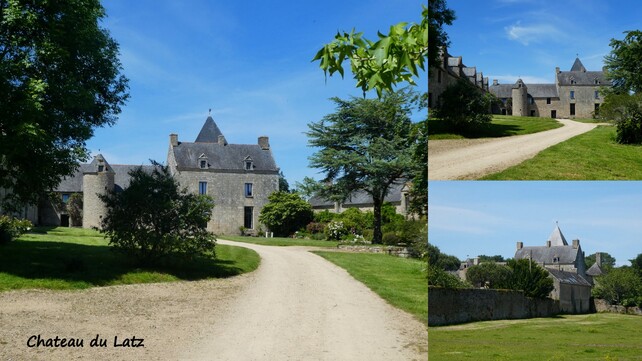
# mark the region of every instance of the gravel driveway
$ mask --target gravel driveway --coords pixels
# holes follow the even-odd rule
[[[427,327],[408,314],[389,305],[342,269],[309,252],[305,247],[274,247],[219,241],[223,244],[238,245],[256,250],[262,257],[260,268],[251,274],[221,280],[116,286],[74,291],[24,290],[0,293],[0,360],[369,360],[427,360]],[[35,342],[38,334],[44,340],[57,337],[83,339],[84,347],[27,347],[28,342]],[[90,341],[97,336],[106,340],[106,347],[90,347]],[[142,343],[145,347],[123,347],[138,344]]]
[[[476,179],[489,174],[501,171],[533,157],[542,150],[593,129],[599,124],[593,123],[583,123],[565,119],[557,119],[564,125],[559,128],[532,134],[498,138],[471,139],[457,140],[430,140],[428,148],[428,176],[430,180]]]

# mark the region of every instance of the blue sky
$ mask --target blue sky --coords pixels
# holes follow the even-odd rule
[[[635,0],[485,0],[475,1],[447,0],[448,7],[455,11],[457,17],[452,26],[445,27],[451,41],[449,54],[462,57],[465,65],[474,66],[492,81],[497,78],[503,84],[514,83],[519,76],[527,83],[553,83],[555,67],[569,71],[578,53],[587,70],[600,70],[603,65],[603,59],[611,50],[609,43],[612,38],[623,39],[625,30],[642,29],[642,2]]]
[[[331,97],[362,96],[350,72],[343,81],[338,75],[325,81],[317,62],[310,61],[322,45],[332,40],[337,31],[356,29],[370,39],[376,39],[378,29],[387,34],[389,26],[402,21],[419,22],[422,0],[376,0],[365,2],[356,0],[328,1],[239,1],[110,0],[102,2],[108,15],[103,24],[119,44],[125,74],[130,80],[130,98],[115,126],[98,129],[87,145],[93,154],[102,153],[111,164],[144,164],[150,159],[165,162],[170,133],[177,133],[181,141],[194,141],[211,108],[211,114],[229,143],[254,144],[261,135],[269,135],[274,157],[291,185],[308,175],[319,180],[322,176],[308,166],[308,157],[315,151],[307,146],[307,124],[335,111]],[[425,91],[428,85],[421,85],[419,89]]]
[[[461,259],[482,254],[513,257],[517,241],[524,242],[525,246],[543,246],[557,223],[568,242],[578,238],[583,251],[588,255],[597,252],[607,252],[617,259],[617,265],[630,265],[628,261],[642,252],[642,182],[617,181],[613,182],[565,181],[532,182],[528,181],[430,181],[429,186],[429,242],[437,246],[445,253],[454,255]]]

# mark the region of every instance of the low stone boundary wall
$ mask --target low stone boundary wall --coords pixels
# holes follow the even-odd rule
[[[390,246],[377,246],[355,245],[339,245],[338,249],[350,251],[355,252],[378,253],[383,253],[400,257],[405,258],[409,258],[409,252],[408,248],[404,247]]]
[[[638,306],[631,307],[627,307],[619,305],[610,305],[607,300],[601,299],[595,299],[593,300],[596,313],[597,312],[614,313],[625,314],[638,315],[642,315],[642,311]]]
[[[548,299],[537,299],[526,297],[521,291],[478,289],[449,289],[430,287],[428,295],[429,314],[428,319],[429,326],[438,326],[455,324],[478,321],[509,319],[519,319],[539,317],[550,317],[560,313],[559,301]]]

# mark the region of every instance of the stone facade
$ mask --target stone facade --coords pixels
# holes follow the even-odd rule
[[[181,186],[193,193],[203,193],[213,197],[215,202],[212,218],[208,223],[207,228],[217,234],[238,234],[240,227],[246,227],[248,233],[257,233],[261,227],[258,220],[262,208],[268,201],[268,196],[279,189],[279,169],[274,161],[268,136],[258,137],[256,144],[229,144],[212,118],[208,117],[195,142],[179,142],[177,134],[171,134],[167,163],[171,173],[178,181]],[[99,227],[106,210],[98,195],[103,194],[110,190],[120,191],[128,187],[130,180],[128,172],[139,166],[133,165],[110,165],[102,155],[98,154],[90,164],[82,164],[73,176],[64,178],[54,193],[56,197],[60,197],[63,202],[75,193],[83,194],[83,228]],[[58,209],[49,200],[43,200],[29,218],[36,224],[52,226],[68,225],[68,216],[64,209]],[[142,166],[143,170],[151,172],[154,166]]]
[[[372,197],[364,191],[355,192],[343,202],[338,202],[316,196],[310,198],[309,200],[314,212],[328,211],[334,213],[341,213],[345,210],[351,208],[357,208],[363,212],[369,211],[373,211],[374,207]],[[394,205],[396,213],[406,216],[413,216],[408,213],[408,200],[410,188],[408,183],[401,181],[391,185],[388,193],[383,201]]]
[[[604,71],[587,71],[578,57],[569,71],[560,71],[559,66],[555,70],[555,84],[526,84],[519,78],[515,84],[499,84],[498,80],[493,80],[493,84],[489,87],[489,91],[502,101],[502,105],[493,109],[494,113],[522,116],[549,117],[554,118],[592,118],[598,111],[605,98],[599,92],[604,87],[611,87],[611,82],[605,78]],[[526,93],[520,92],[523,87]]]

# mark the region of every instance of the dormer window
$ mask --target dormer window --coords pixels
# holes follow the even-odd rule
[[[594,80],[594,84],[596,85],[599,85],[600,83],[598,79],[597,78]]]
[[[203,152],[199,157],[198,162],[199,168],[202,169],[207,169],[208,167],[208,162],[207,157]]]
[[[104,165],[98,165],[98,172],[103,172],[104,170]]]
[[[244,169],[248,171],[253,170],[254,167],[253,162],[253,161],[249,156],[244,159]]]

